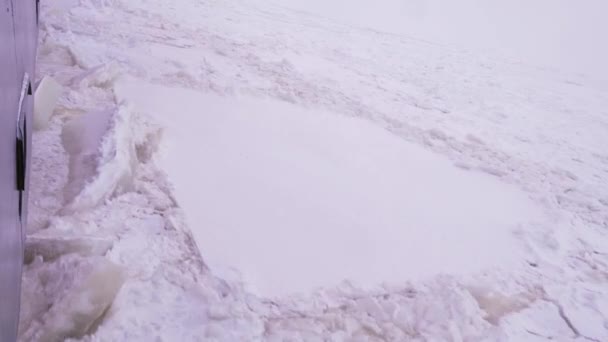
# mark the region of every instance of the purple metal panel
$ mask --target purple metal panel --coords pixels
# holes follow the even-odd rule
[[[32,122],[32,96],[27,92],[30,90],[28,82],[23,86],[24,75],[28,74],[33,78],[37,40],[36,0],[0,0],[0,342],[16,340],[19,316],[21,276],[23,260],[23,229],[26,223],[25,219],[27,212],[27,172],[23,183],[25,187],[24,191],[18,191],[18,155],[18,144],[17,140],[19,129],[23,134],[24,150],[31,150],[31,135],[28,122]],[[29,155],[24,155],[23,166],[28,166]]]

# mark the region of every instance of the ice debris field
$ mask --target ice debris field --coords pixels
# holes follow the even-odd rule
[[[34,133],[30,207],[20,329],[21,341],[407,341],[599,341],[608,340],[608,130],[608,84],[597,77],[530,64],[362,27],[266,1],[124,1],[65,0],[42,3],[38,74],[52,76],[63,89],[52,117]]]

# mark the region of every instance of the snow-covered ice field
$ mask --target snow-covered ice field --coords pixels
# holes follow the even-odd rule
[[[20,338],[24,341],[193,341],[327,341],[477,341],[608,340],[608,133],[608,83],[602,73],[562,71],[488,53],[417,39],[402,33],[363,28],[326,13],[327,19],[313,9],[261,1],[62,0],[42,3],[39,75],[51,74],[65,89],[48,127],[35,133],[29,220]]]
[[[293,104],[257,99],[203,95],[197,91],[137,84],[117,86],[118,99],[132,101],[137,110],[152,114],[165,126],[168,145],[160,164],[167,172],[175,186],[176,196],[185,212],[196,241],[212,271],[220,272],[232,268],[244,275],[244,282],[255,292],[270,297],[309,292],[321,287],[331,287],[347,280],[368,288],[387,283],[397,284],[442,273],[459,274],[476,272],[498,266],[516,266],[524,261],[513,232],[517,229],[525,229],[538,215],[538,210],[525,194],[487,174],[459,169],[446,159],[405,141],[363,120],[321,111],[304,110]]]

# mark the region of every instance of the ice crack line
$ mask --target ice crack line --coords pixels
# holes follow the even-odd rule
[[[545,296],[544,300],[545,300],[555,305],[558,310],[559,315],[576,337],[581,337],[587,340],[595,342],[600,342],[600,340],[581,334],[577,327],[575,326],[565,312],[564,308],[563,307],[559,302],[560,301]]]

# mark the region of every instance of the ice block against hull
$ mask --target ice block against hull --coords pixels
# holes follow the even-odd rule
[[[27,221],[27,206],[29,182],[29,166],[31,146],[31,129],[33,101],[32,83],[34,78],[37,38],[38,5],[36,0],[7,0],[0,3],[0,341],[12,341],[16,340],[19,317],[21,277],[23,261],[24,231]]]

